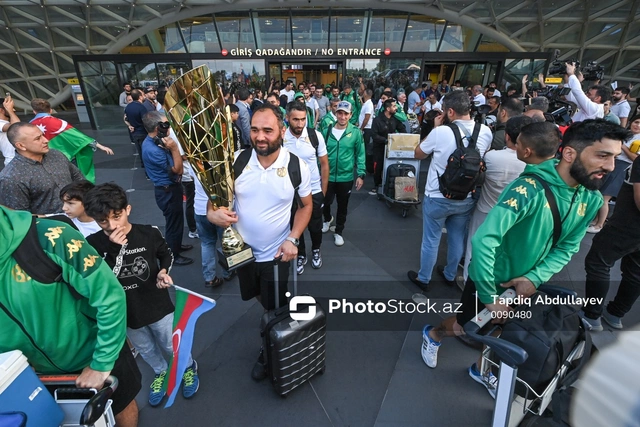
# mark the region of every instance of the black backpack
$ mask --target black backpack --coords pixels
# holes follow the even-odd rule
[[[311,127],[307,127],[307,131],[309,139],[311,144],[315,150],[316,154],[316,157],[318,157],[318,152],[319,142],[316,131],[315,129]]]
[[[294,154],[289,152],[290,157],[287,169],[290,180],[295,190],[294,198],[300,207],[304,206],[298,193],[299,187],[302,181],[300,169],[300,159]],[[233,165],[234,181],[241,175],[250,160],[253,148],[248,148],[239,153]],[[312,140],[312,146],[313,144],[313,138]]]
[[[531,296],[532,306],[520,306],[516,313],[520,312],[521,316],[516,316],[503,326],[500,338],[515,344],[527,351],[528,357],[525,363],[518,367],[518,378],[527,383],[539,394],[545,389],[578,341],[582,337],[587,333],[579,316],[577,307],[567,304],[534,303],[538,297],[547,295],[539,292]],[[524,397],[526,393],[526,388],[518,381],[514,393]]]
[[[449,157],[445,171],[442,175],[438,174],[439,188],[445,198],[456,200],[465,200],[470,192],[475,192],[476,187],[480,186],[484,178],[484,174],[486,169],[483,158],[477,150],[476,145],[480,130],[481,125],[476,122],[472,136],[465,136],[468,141],[468,146],[464,147],[460,133],[464,129],[453,123],[448,124],[455,136],[457,148]]]

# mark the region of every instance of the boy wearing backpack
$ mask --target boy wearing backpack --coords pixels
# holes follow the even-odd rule
[[[446,227],[448,250],[446,267],[438,266],[438,272],[449,286],[454,286],[458,265],[464,252],[464,240],[467,226],[476,202],[471,196],[476,186],[481,184],[480,178],[483,172],[484,165],[482,159],[492,140],[492,133],[488,127],[470,119],[470,101],[467,95],[461,92],[451,92],[443,98],[443,113],[434,119],[434,130],[415,148],[415,159],[425,159],[429,154],[433,156],[429,167],[423,204],[423,231],[419,271],[408,271],[408,278],[421,289],[428,290],[433,269],[436,264],[442,229]],[[442,125],[446,117],[449,125]]]
[[[114,183],[104,183],[96,186],[85,195],[84,203],[87,214],[94,218],[102,230],[87,237],[87,242],[94,247],[113,271],[126,294],[127,335],[132,344],[154,371],[155,377],[150,387],[149,404],[154,407],[160,404],[166,393],[162,388],[167,372],[169,359],[174,352],[172,343],[174,306],[170,298],[168,289],[173,282],[169,274],[173,261],[173,255],[160,231],[155,226],[136,224],[132,224],[127,220],[131,210],[125,191]],[[183,398],[192,398],[200,387],[196,361],[189,357],[190,361],[182,379]]]

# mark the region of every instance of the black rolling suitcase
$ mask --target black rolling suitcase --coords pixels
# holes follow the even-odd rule
[[[384,189],[384,193],[387,197],[391,199],[395,199],[395,177],[404,177],[408,176],[411,171],[415,177],[416,175],[416,170],[414,166],[409,164],[395,163],[388,166],[387,169],[386,180]]]
[[[269,311],[263,315],[261,326],[261,333],[265,355],[265,363],[268,374],[277,393],[283,396],[304,383],[317,373],[324,373],[325,367],[325,351],[326,317],[324,312],[319,304],[311,305],[309,309],[309,316],[316,310],[311,319],[297,320],[292,319],[288,304],[278,309]],[[274,265],[275,296],[276,308],[279,304],[278,261]],[[297,295],[297,271],[293,263],[294,295]],[[300,303],[316,303],[311,297],[304,296],[309,300]]]

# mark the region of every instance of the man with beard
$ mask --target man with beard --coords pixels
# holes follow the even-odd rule
[[[281,306],[287,304],[286,295],[290,261],[297,259],[299,239],[309,222],[313,207],[309,169],[306,163],[282,146],[285,129],[279,108],[267,103],[255,111],[251,120],[251,143],[250,156],[240,175],[235,177],[234,190],[235,198],[234,211],[223,207],[216,209],[209,203],[207,211],[208,220],[218,226],[225,228],[234,224],[246,243],[252,247],[256,261],[237,270],[242,299],[246,301],[254,297],[268,310],[275,309],[274,280],[274,258],[281,258],[279,270],[279,301]],[[259,381],[266,378],[262,348],[258,360],[254,366],[251,375],[254,380]],[[296,189],[289,174],[297,164],[300,175],[300,184]],[[291,213],[297,190],[299,206],[290,227]],[[246,159],[246,149],[236,155],[236,163]]]
[[[616,116],[620,119],[620,124],[622,127],[626,127],[631,110],[628,100],[628,96],[630,92],[629,88],[623,87],[615,89],[612,95],[612,104],[610,108],[611,113]]]
[[[327,191],[329,171],[329,165],[325,141],[321,133],[312,128],[307,126],[307,119],[308,109],[303,102],[295,102],[287,105],[287,115],[289,126],[285,133],[284,140],[284,147],[306,163],[310,171],[310,181],[313,205],[312,215],[308,227],[312,242],[312,257],[311,264],[313,269],[319,269],[322,265],[322,259],[320,250],[322,242],[322,228],[323,224],[322,211],[324,196]],[[304,266],[307,262],[305,239],[302,233],[299,240],[297,263],[297,270],[299,275],[304,272]],[[294,202],[292,218],[298,207]]]
[[[516,98],[507,98],[499,105],[497,115],[497,123],[490,148],[496,150],[501,150],[505,148],[505,135],[506,123],[510,118],[522,115],[524,108],[522,102]]]
[[[621,153],[621,144],[629,135],[623,128],[602,120],[587,120],[570,127],[564,135],[560,160],[551,159],[538,165],[528,165],[521,176],[504,189],[498,201],[472,239],[472,256],[468,279],[461,298],[462,305],[457,315],[447,319],[437,326],[426,325],[423,330],[422,358],[429,367],[436,368],[437,354],[443,338],[463,334],[462,326],[474,317],[477,312],[486,308],[493,312],[505,312],[512,309],[495,299],[506,288],[514,287],[518,295],[524,298],[531,296],[541,284],[546,282],[564,267],[578,250],[589,223],[602,204],[602,197],[597,190],[606,175],[614,169],[614,158]],[[562,230],[558,242],[553,242],[554,221],[541,180],[546,181],[556,201],[562,223]],[[480,374],[479,361],[467,370],[472,378],[486,387],[491,395],[495,397],[497,378],[490,372]],[[503,321],[508,317],[503,314],[497,318]],[[526,176],[535,173],[538,177]]]

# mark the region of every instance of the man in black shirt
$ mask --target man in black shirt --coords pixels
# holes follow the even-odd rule
[[[600,317],[608,324],[615,329],[623,329],[621,318],[629,312],[640,295],[640,155],[634,161],[627,173],[627,177],[618,194],[615,209],[612,216],[599,233],[594,236],[591,248],[585,259],[586,281],[586,297],[588,301],[596,301],[589,298],[598,298],[599,303],[584,305],[584,319],[589,323],[592,331],[598,331],[603,329]],[[615,298],[604,308],[604,299],[607,295],[610,283],[610,270],[620,258],[622,278]]]
[[[153,226],[128,223],[128,219],[131,209],[124,190],[114,183],[99,184],[85,194],[84,203],[86,213],[94,218],[103,231],[92,234],[87,239],[113,271],[125,291],[127,306],[127,335],[133,345],[154,371],[155,377],[150,387],[149,402],[151,406],[158,406],[166,394],[162,387],[168,368],[167,358],[173,353],[172,335],[174,306],[170,298],[168,288],[174,283],[169,275],[173,260],[173,255],[159,230]],[[199,383],[196,361],[191,361],[183,376],[183,396],[188,399],[196,393]]]
[[[131,92],[132,102],[127,105],[124,111],[125,115],[125,121],[128,125],[130,136],[136,147],[141,163],[141,167],[144,168],[144,163],[142,159],[142,141],[146,138],[147,134],[143,124],[142,118],[148,111],[142,103],[144,96],[141,90],[137,89],[133,89]]]
[[[397,105],[395,100],[391,98],[384,101],[382,107],[383,111],[374,120],[372,126],[374,173],[374,182],[375,188],[368,193],[376,196],[378,187],[382,184],[382,179],[384,163],[385,147],[388,142],[388,135],[391,133],[404,133],[406,130],[405,125],[395,117],[397,110]]]

